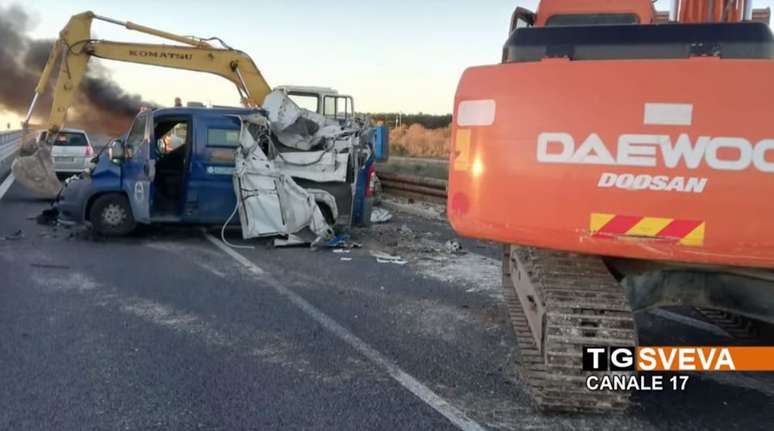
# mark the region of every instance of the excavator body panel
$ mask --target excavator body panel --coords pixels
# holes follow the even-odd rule
[[[611,413],[627,410],[632,391],[589,391],[580,353],[585,346],[636,346],[638,335],[633,312],[669,305],[701,307],[772,323],[774,248],[774,200],[774,129],[771,122],[774,62],[774,37],[766,23],[768,12],[756,16],[747,1],[676,0],[673,13],[655,12],[650,1],[542,0],[536,14],[519,7],[513,12],[501,64],[469,68],[462,75],[455,98],[449,165],[447,215],[459,235],[503,243],[503,294],[519,348],[516,368],[536,406],[542,411]]]
[[[557,25],[562,25],[562,20],[571,20],[575,17],[583,17],[587,19],[594,16],[604,18],[609,17],[614,20],[627,19],[633,24],[648,24],[653,21],[656,13],[651,0],[621,0],[617,1],[581,0],[541,0],[537,13],[536,26]]]
[[[448,216],[455,230],[462,235],[508,243],[599,255],[706,264],[774,268],[774,134],[770,113],[774,94],[774,61],[767,59],[723,59],[716,57],[694,57],[678,59],[631,59],[596,61],[572,61],[567,57],[471,68],[464,72],[456,92],[449,179]]]

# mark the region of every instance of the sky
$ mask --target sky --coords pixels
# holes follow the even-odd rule
[[[511,14],[516,6],[536,10],[537,0],[397,0],[385,1],[345,0],[329,1],[309,0],[147,1],[30,0],[18,3],[0,0],[0,5],[21,4],[33,18],[29,34],[36,38],[55,38],[71,15],[88,10],[114,19],[130,21],[181,35],[215,36],[250,55],[271,85],[312,85],[333,87],[354,97],[357,112],[392,112],[445,114],[451,112],[457,82],[465,67],[498,62]],[[123,63],[103,61],[117,83],[130,93],[136,93],[163,106],[171,105],[177,95],[184,100],[224,105],[238,105],[239,100],[234,86],[220,77],[199,73]],[[95,21],[92,32],[98,39],[161,43],[161,40],[114,25]],[[656,3],[658,10],[668,10],[670,1],[660,0]],[[754,2],[755,7],[773,6],[774,0]],[[14,118],[0,112],[0,124]]]

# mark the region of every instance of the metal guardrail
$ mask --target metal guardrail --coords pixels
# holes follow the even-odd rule
[[[446,200],[447,192],[447,181],[434,178],[397,174],[386,172],[378,172],[377,174],[382,186],[384,193],[393,194],[405,195],[438,202]]]
[[[10,163],[19,148],[19,143],[22,138],[22,130],[14,130],[10,131],[0,132],[0,177],[4,176],[6,170],[10,169]]]
[[[394,156],[390,155],[389,161],[403,163],[418,164],[441,165],[448,165],[449,162],[447,158],[439,159],[441,158],[426,158],[410,157]]]
[[[0,147],[4,146],[11,143],[17,143],[22,135],[23,130],[12,130],[0,132]]]

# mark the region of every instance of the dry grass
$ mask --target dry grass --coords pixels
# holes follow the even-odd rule
[[[390,144],[391,154],[399,156],[418,157],[445,158],[448,156],[450,141],[450,128],[427,129],[419,124],[413,124],[410,126],[402,126],[390,129]]]

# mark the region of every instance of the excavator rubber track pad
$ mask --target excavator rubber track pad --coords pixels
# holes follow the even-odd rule
[[[585,384],[587,376],[595,373],[582,371],[582,346],[636,346],[636,330],[632,312],[624,297],[624,291],[608,271],[600,257],[566,253],[526,247],[504,246],[503,281],[504,295],[512,324],[518,340],[519,352],[518,374],[526,386],[537,408],[545,412],[596,413],[624,412],[630,405],[629,392],[587,391]],[[516,290],[516,278],[511,276],[518,271],[528,277],[544,307],[542,346],[537,344]]]

